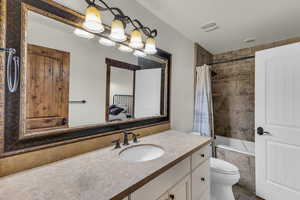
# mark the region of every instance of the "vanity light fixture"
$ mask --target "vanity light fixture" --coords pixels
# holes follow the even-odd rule
[[[129,53],[133,51],[133,49],[125,45],[121,44],[120,45],[118,49],[123,52],[128,52]]]
[[[99,39],[99,43],[102,45],[111,47],[116,45],[117,44],[113,41],[109,39],[102,37]]]
[[[111,39],[117,42],[123,42],[127,40],[127,36],[125,35],[125,31],[123,22],[116,17],[113,21],[112,23],[110,37],[109,35],[110,39]]]
[[[137,29],[136,29],[132,31],[131,35],[130,42],[129,46],[136,49],[140,49],[144,47],[144,44],[143,44],[141,32]]]
[[[148,27],[143,25],[140,21],[136,19],[132,19],[128,16],[124,14],[122,10],[116,7],[112,7],[108,6],[104,0],[85,0],[88,5],[86,9],[85,16],[85,20],[83,24],[83,28],[90,32],[95,33],[99,36],[100,33],[104,32],[105,37],[109,37],[112,40],[119,43],[125,42],[127,39],[127,35],[125,34],[125,30],[127,25],[131,25],[133,32],[132,30],[129,46],[132,48],[120,46],[118,50],[129,52],[133,51],[133,49],[141,49],[145,46],[143,40],[142,34],[147,38],[146,45],[146,49],[142,49],[149,54],[156,54],[155,38],[157,37],[158,33],[156,29],[151,29]],[[106,12],[108,11],[114,16],[114,20],[112,21],[112,25],[110,29],[110,33],[105,32],[105,28],[101,20],[101,16],[100,12]],[[100,5],[96,3],[102,4]]]
[[[94,34],[92,34],[84,30],[77,28],[76,28],[73,33],[78,36],[84,38],[89,39],[93,39],[94,38]]]
[[[156,48],[155,39],[151,37],[150,37],[146,40],[146,44],[144,52],[148,54],[156,54],[157,50]]]
[[[100,11],[95,5],[91,4],[86,8],[86,13],[85,20],[83,24],[83,27],[87,30],[94,33],[100,33],[104,31],[105,29],[102,23],[101,18]]]
[[[138,50],[135,50],[133,54],[134,54],[134,56],[140,57],[144,57],[148,55],[142,51]]]

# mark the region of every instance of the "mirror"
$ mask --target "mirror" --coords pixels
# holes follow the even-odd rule
[[[20,133],[22,137],[45,133],[46,134],[63,130],[98,126],[113,123],[139,120],[167,115],[168,65],[168,60],[155,56],[137,57],[131,53],[119,51],[117,43],[114,47],[103,46],[99,42],[100,36],[89,34],[82,35],[82,30],[71,25],[54,19],[51,15],[38,13],[28,9],[26,13],[26,24],[24,37],[26,53],[25,70],[21,80],[24,88],[22,114],[23,129]]]
[[[164,89],[165,73],[165,63],[160,63],[143,58],[138,60],[139,65],[134,65],[110,59],[106,59],[107,67],[107,84],[109,93],[107,95],[109,98],[108,102],[109,102],[106,119],[110,122],[115,121],[122,121],[130,119],[151,117],[164,115],[164,102],[160,96],[164,96],[165,88]],[[151,62],[151,64],[146,64]]]
[[[108,96],[109,98],[108,114],[107,121],[121,121],[134,118],[134,104],[135,98],[134,100],[135,87],[134,89],[135,83],[135,71],[128,69],[121,68],[115,67],[110,67],[110,73],[108,73],[109,78],[106,80],[110,81],[106,84],[110,84],[110,88]]]

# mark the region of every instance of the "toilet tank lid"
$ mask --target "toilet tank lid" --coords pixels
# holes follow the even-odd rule
[[[214,158],[211,158],[210,161],[210,166],[211,170],[221,173],[228,174],[237,174],[239,173],[239,169],[234,165],[230,163],[223,160],[218,159]]]

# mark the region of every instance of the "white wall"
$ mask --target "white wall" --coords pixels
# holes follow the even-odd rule
[[[161,69],[147,69],[145,70],[137,70],[136,73],[136,78],[135,99],[135,117],[138,118],[155,116],[159,116],[160,114],[160,107],[161,85]]]
[[[193,108],[194,100],[193,96],[194,86],[194,72],[193,68],[194,62],[194,49],[193,42],[159,19],[135,1],[131,0],[110,0],[106,3],[121,8],[127,15],[136,17],[149,27],[157,28],[159,34],[157,40],[158,47],[171,53],[173,57],[172,58],[171,95],[171,124],[173,129],[188,131],[192,129],[193,117]],[[64,0],[55,0],[65,5],[82,13],[86,7],[86,3],[84,1]],[[112,17],[103,17],[103,23],[110,24]],[[102,12],[102,15],[108,16],[111,14]]]
[[[110,105],[113,104],[113,97],[115,94],[122,95],[133,95],[133,77],[134,73],[132,70],[128,70],[114,67],[111,67],[110,86]]]
[[[139,19],[148,26],[158,29],[159,34],[157,40],[158,47],[171,53],[172,55],[171,91],[171,124],[172,128],[177,130],[188,131],[192,130],[193,124],[193,115],[194,93],[194,43],[155,16],[135,1],[129,0],[110,0],[109,3],[113,3],[115,6],[119,7],[130,16],[133,16]]]

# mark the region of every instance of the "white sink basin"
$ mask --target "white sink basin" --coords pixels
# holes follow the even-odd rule
[[[152,160],[156,159],[160,157],[164,154],[165,151],[161,147],[154,145],[149,144],[145,144],[141,145],[138,145],[126,148],[119,153],[121,159],[132,162],[143,162]]]

